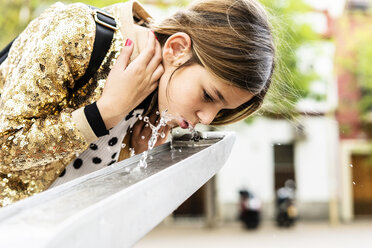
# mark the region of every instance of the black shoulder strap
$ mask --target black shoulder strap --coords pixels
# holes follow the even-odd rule
[[[96,32],[95,39],[91,56],[87,69],[84,75],[76,81],[73,89],[69,89],[71,93],[82,87],[94,75],[99,68],[109,49],[113,38],[114,33],[118,28],[114,18],[110,15],[102,10],[91,6],[88,6],[93,9],[93,16],[95,20],[96,24]],[[10,49],[15,39],[5,47],[0,53],[0,65],[7,57]]]
[[[7,45],[1,52],[0,50],[0,63],[1,65],[3,61],[7,58],[10,48],[12,45],[15,39]]]
[[[99,68],[109,49],[113,38],[114,33],[118,28],[116,23],[114,17],[103,11],[97,8],[90,6],[93,10],[93,14],[96,24],[96,34],[93,49],[89,63],[86,71],[84,75],[75,82],[75,85],[71,92],[75,91],[82,87],[86,83],[87,83],[89,79],[93,77],[93,76]]]

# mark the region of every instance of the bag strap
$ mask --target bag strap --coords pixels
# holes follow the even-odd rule
[[[87,69],[84,75],[76,81],[73,89],[69,90],[71,94],[73,92],[79,89],[87,83],[89,79],[93,77],[93,76],[99,68],[103,61],[111,45],[111,42],[113,38],[114,33],[118,28],[116,23],[114,17],[105,12],[100,9],[96,8],[92,6],[88,6],[93,9],[93,16],[96,23],[96,32],[95,39],[91,56]]]
[[[0,64],[2,64],[2,63],[8,56],[9,51],[11,46],[12,46],[13,43],[16,38],[8,44],[1,52],[0,50]]]
[[[93,9],[93,16],[96,23],[96,33],[94,42],[93,49],[89,63],[86,71],[84,75],[76,81],[73,89],[69,89],[70,94],[83,86],[94,75],[99,68],[109,49],[110,48],[114,33],[118,28],[116,23],[114,17],[100,9],[96,8],[92,6],[88,6]],[[15,39],[7,45],[0,53],[0,65],[8,56],[9,51]]]

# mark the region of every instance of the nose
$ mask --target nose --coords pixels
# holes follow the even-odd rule
[[[205,109],[198,111],[197,110],[197,115],[199,119],[199,122],[204,125],[208,125],[213,121],[219,110],[220,109],[214,108],[207,108],[209,109]]]

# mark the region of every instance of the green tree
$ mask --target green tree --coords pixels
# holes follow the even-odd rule
[[[371,128],[372,120],[372,62],[371,64],[372,58],[372,32],[360,32],[357,37],[358,41],[355,47],[355,66],[353,71],[356,76],[358,84],[361,90],[361,97],[358,106],[361,114],[362,120],[369,124]]]
[[[370,12],[365,13],[354,12],[356,13],[351,13],[343,18],[340,22],[345,30],[349,30],[352,39],[346,39],[342,41],[344,46],[343,51],[337,58],[337,62],[343,71],[344,70],[354,76],[355,82],[360,91],[360,98],[357,104],[361,119],[361,120],[371,134],[372,135],[372,78],[372,32],[372,20]],[[352,18],[357,25],[349,20]]]
[[[4,47],[18,35],[26,26],[30,21],[40,15],[47,7],[56,2],[51,0],[0,0],[0,46],[0,50]],[[61,2],[68,3],[78,2],[82,2],[90,5],[98,7],[102,7],[117,3],[124,2],[121,0],[61,0]],[[149,3],[155,5],[161,8],[166,8],[173,5],[182,6],[187,4],[189,2],[186,0],[176,0],[171,2],[162,0],[141,0],[142,4]]]
[[[316,33],[309,24],[298,22],[296,20],[296,16],[308,13],[313,10],[301,0],[261,0],[269,13],[275,38],[277,50],[277,66],[273,81],[273,85],[267,98],[266,104],[263,109],[263,113],[284,116],[291,119],[295,114],[295,105],[300,99],[311,96],[309,87],[314,80],[318,79],[318,75],[313,71],[307,72],[301,72],[298,65],[299,61],[296,53],[298,49],[305,45],[310,45],[322,40],[319,34]]]

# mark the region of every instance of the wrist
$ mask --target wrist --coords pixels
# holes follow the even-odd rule
[[[113,127],[117,124],[118,124],[122,117],[122,115],[116,110],[115,105],[112,104],[101,99],[100,99],[96,102],[97,106],[107,130],[111,129]]]
[[[97,137],[100,137],[109,134],[109,133],[103,120],[99,110],[96,102],[93,103],[88,105],[84,107],[84,113],[87,120],[91,128]]]

